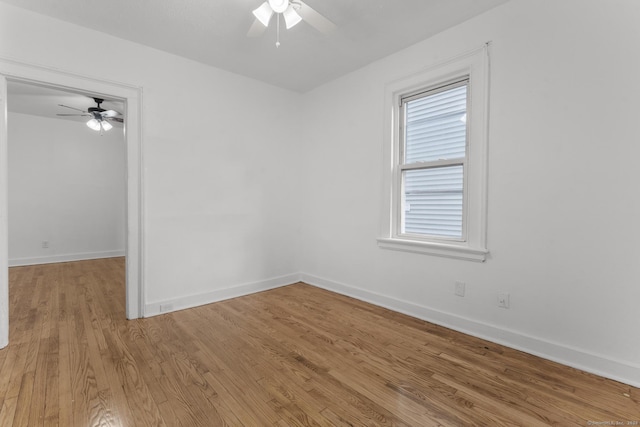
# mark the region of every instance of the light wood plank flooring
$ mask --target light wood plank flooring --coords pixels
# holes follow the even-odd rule
[[[10,268],[10,346],[0,351],[0,426],[335,426],[460,426],[549,425],[568,426],[640,424],[640,390],[541,359],[301,283],[240,298],[147,319],[126,321],[124,306],[124,262],[123,258]]]

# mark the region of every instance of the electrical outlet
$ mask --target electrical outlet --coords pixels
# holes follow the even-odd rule
[[[48,249],[49,247],[49,241],[42,241],[42,248],[44,249]]]
[[[497,298],[499,307],[508,309],[510,306],[510,295],[507,293],[500,293]]]
[[[460,297],[464,297],[465,295],[466,288],[466,284],[463,282],[456,281],[455,284],[455,295]]]

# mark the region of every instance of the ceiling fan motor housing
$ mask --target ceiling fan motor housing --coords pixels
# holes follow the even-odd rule
[[[103,119],[102,115],[100,113],[106,110],[95,108],[89,108],[89,112],[95,120],[102,121]]]
[[[287,9],[289,5],[289,1],[287,0],[269,0],[268,2],[274,12],[278,13],[282,13]]]

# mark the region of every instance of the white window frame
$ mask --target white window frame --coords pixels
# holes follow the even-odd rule
[[[385,85],[385,122],[383,198],[382,224],[378,244],[381,248],[434,255],[466,260],[484,262],[489,252],[486,243],[487,203],[487,166],[489,99],[489,42],[481,48],[466,53]],[[466,158],[464,162],[463,235],[461,239],[442,238],[431,236],[400,233],[402,201],[402,143],[401,103],[403,98],[422,91],[427,91],[468,77],[467,140]]]

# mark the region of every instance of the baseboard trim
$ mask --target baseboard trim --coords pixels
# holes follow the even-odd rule
[[[568,366],[640,388],[640,366],[614,359],[536,337],[526,335],[519,332],[480,322],[457,315],[436,310],[409,302],[330,280],[307,274],[301,273],[298,280],[314,286],[361,300],[464,333],[518,350]]]
[[[32,265],[79,261],[86,260],[105,258],[121,257],[125,256],[125,250],[115,250],[117,251],[112,251],[90,252],[84,253],[64,254],[41,257],[30,257],[9,259],[8,262],[9,267],[28,266]]]
[[[145,305],[144,313],[143,317],[150,317],[213,303],[225,300],[281,287],[300,281],[300,274],[290,274],[260,281],[238,285],[209,292],[178,298],[150,303]]]

